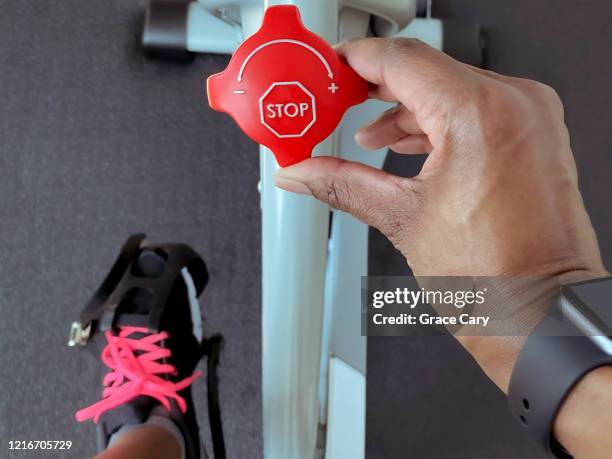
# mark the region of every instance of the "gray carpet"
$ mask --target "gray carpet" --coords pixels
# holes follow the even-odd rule
[[[73,422],[74,411],[98,399],[100,391],[95,361],[85,352],[65,347],[68,326],[107,271],[126,235],[143,230],[156,240],[187,241],[206,258],[212,279],[203,297],[207,332],[223,331],[227,341],[224,352],[222,401],[229,457],[258,457],[262,448],[260,386],[260,236],[257,185],[258,158],[256,146],[245,138],[228,118],[214,114],[205,103],[204,76],[226,66],[226,57],[203,57],[188,66],[147,61],[137,44],[144,2],[4,2],[0,17],[2,114],[0,128],[0,168],[2,191],[0,214],[2,313],[0,336],[1,394],[0,457],[6,456],[8,439],[72,439],[72,452],[53,457],[84,457],[95,452],[93,426]],[[205,407],[205,384],[195,384],[195,398]],[[208,432],[204,409],[199,410],[203,433]]]
[[[222,332],[227,340],[223,357],[221,398],[229,458],[261,458],[260,335],[260,236],[257,186],[258,162],[256,146],[243,136],[228,118],[212,112],[205,103],[204,77],[225,67],[227,57],[201,56],[188,66],[145,60],[137,43],[144,1],[85,2],[74,0],[51,2],[4,0],[0,17],[0,308],[0,457],[85,457],[94,453],[94,432],[90,424],[75,424],[72,413],[100,396],[95,362],[87,353],[65,347],[69,325],[109,267],[126,235],[141,230],[157,240],[185,241],[193,245],[207,260],[212,280],[203,297],[207,333]],[[564,98],[583,183],[584,195],[608,261],[612,258],[612,226],[609,203],[599,197],[611,195],[611,101],[609,46],[612,28],[608,20],[612,9],[606,1],[587,9],[570,0],[530,2],[435,0],[437,14],[477,20],[485,24],[489,33],[489,66],[495,70],[538,78],[553,84]],[[368,458],[497,458],[536,457],[506,412],[503,398],[458,347],[447,338],[370,339],[368,390]],[[405,272],[403,261],[378,234],[372,234],[372,274]],[[72,440],[73,448],[67,453],[9,454],[8,440]],[[401,173],[412,174],[419,160],[391,157],[387,167]],[[195,384],[195,399],[204,408],[204,384]],[[202,431],[207,436],[205,410],[199,409]]]

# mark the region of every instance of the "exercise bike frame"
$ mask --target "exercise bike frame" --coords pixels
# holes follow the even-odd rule
[[[335,211],[313,198],[285,192],[273,186],[273,173],[278,168],[273,155],[266,147],[260,146],[260,193],[262,220],[262,369],[264,455],[265,459],[360,458],[365,457],[365,410],[366,338],[361,335],[361,277],[367,274],[368,227],[347,214]],[[289,3],[298,6],[305,26],[331,43],[370,34],[373,26],[378,35],[416,37],[438,48],[442,47],[442,26],[440,20],[416,18],[417,0],[201,0],[188,5],[186,28],[186,50],[195,53],[232,53],[239,44],[259,28],[265,8],[271,5]],[[366,152],[355,143],[354,134],[357,128],[380,115],[392,104],[371,100],[350,110],[336,131],[315,149],[314,155],[332,155],[382,168],[387,151]]]

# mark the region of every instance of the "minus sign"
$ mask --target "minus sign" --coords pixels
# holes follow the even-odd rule
[[[246,91],[244,90],[234,90],[233,93],[236,94],[246,94]]]

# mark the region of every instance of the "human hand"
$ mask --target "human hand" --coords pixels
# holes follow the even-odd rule
[[[430,154],[417,177],[402,178],[358,164],[331,157],[317,157],[278,171],[275,178],[278,186],[286,190],[310,194],[336,208],[347,211],[384,233],[404,255],[416,275],[554,275],[577,270],[601,271],[602,266],[595,236],[577,187],[577,177],[560,100],[551,88],[533,81],[503,76],[463,64],[415,40],[401,39],[359,39],[340,45],[339,51],[359,74],[372,83],[371,97],[396,102],[398,106],[363,128],[356,135],[357,143],[370,150],[387,146],[398,153],[412,154],[426,152]]]
[[[346,211],[382,232],[402,252],[416,276],[545,276],[562,282],[605,276],[596,238],[578,188],[577,176],[561,102],[553,89],[538,82],[504,76],[463,64],[415,40],[401,39],[358,39],[340,45],[338,49],[354,70],[371,83],[371,97],[399,104],[377,120],[359,130],[355,140],[366,149],[387,148],[403,154],[429,153],[422,169],[416,177],[403,178],[360,164],[332,157],[316,157],[276,172],[276,186],[289,191],[309,194],[335,208]],[[489,337],[459,339],[495,383],[506,391],[513,364],[525,338]],[[543,302],[531,306],[531,328],[545,313],[548,305]]]

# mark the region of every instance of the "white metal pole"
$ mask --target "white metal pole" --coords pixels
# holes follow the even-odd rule
[[[262,361],[264,458],[269,459],[309,459],[315,456],[318,426],[318,392],[324,283],[327,254],[329,208],[312,198],[284,192],[274,187],[273,174],[277,167],[272,153],[262,146],[261,153],[262,244],[262,314],[263,352]],[[291,2],[269,0],[266,5],[292,3],[299,7],[305,26],[332,43],[337,41],[338,8],[335,0],[298,0]],[[316,153],[335,154],[331,137],[317,148]]]

